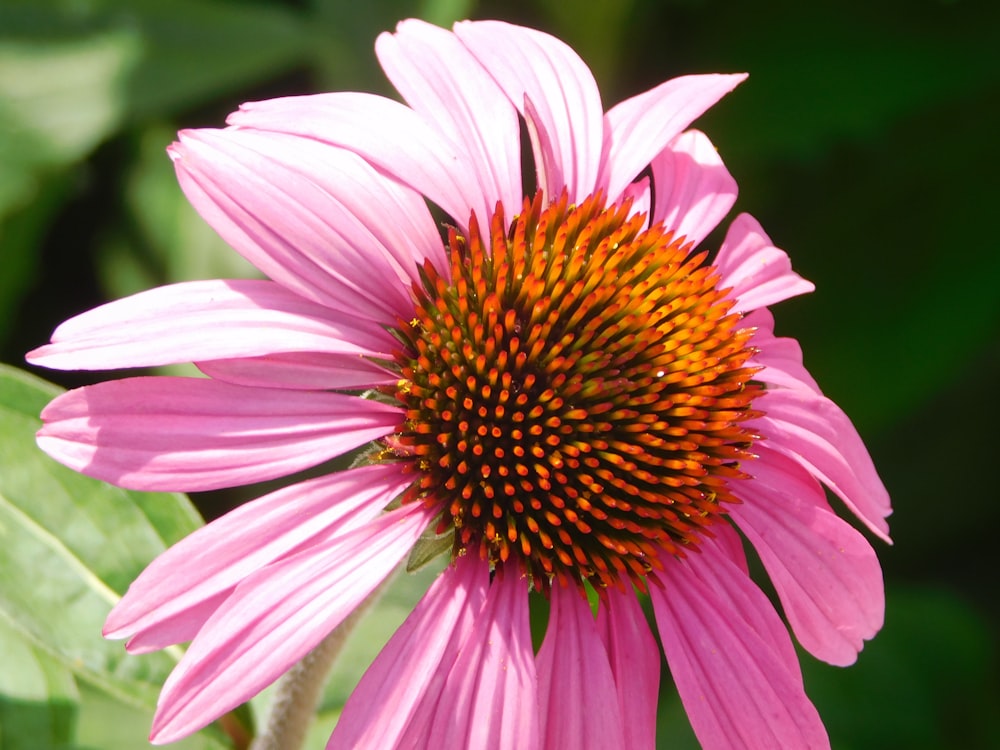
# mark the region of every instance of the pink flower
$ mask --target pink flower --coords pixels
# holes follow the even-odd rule
[[[858,433],[806,372],[796,341],[775,336],[768,306],[812,289],[750,215],[737,215],[711,264],[697,247],[733,207],[737,187],[704,134],[686,127],[745,77],[703,74],[674,79],[604,111],[592,74],[570,48],[547,34],[498,22],[462,22],[451,31],[408,20],[376,41],[378,60],[409,106],[366,93],[339,93],[247,103],[222,130],[184,131],[170,150],[182,188],[205,219],[270,281],[198,281],[159,288],[86,312],[62,325],[29,360],[49,367],[99,369],[195,362],[208,378],[140,377],[73,390],[49,404],[38,440],[44,450],[79,471],[131,488],[200,491],[282,477],[372,443],[368,465],[303,481],[244,505],[193,534],[152,563],[110,614],[104,633],[139,653],[192,641],[164,688],[151,739],[169,743],[203,726],[259,692],[319,643],[400,563],[427,527],[454,535],[452,560],[364,676],[331,738],[330,747],[653,748],[660,656],[633,588],[649,591],[664,652],[696,734],[704,747],[827,747],[827,734],[804,689],[792,641],[779,615],[749,576],[739,529],[761,557],[799,644],[822,661],[848,665],[883,622],[881,567],[865,538],[830,509],[824,484],[876,535],[887,540],[889,500]],[[536,655],[527,624],[530,587],[552,601],[547,634]],[[523,187],[519,135],[522,121],[530,137],[538,192]],[[444,242],[428,204],[447,215],[450,228]],[[596,620],[585,594],[591,587],[600,594]]]

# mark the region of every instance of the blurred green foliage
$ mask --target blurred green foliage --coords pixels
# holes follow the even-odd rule
[[[999,699],[996,641],[1000,610],[993,584],[993,537],[1000,521],[1000,496],[985,470],[994,458],[1000,409],[992,391],[1000,381],[1000,250],[992,224],[997,199],[1000,144],[995,133],[1000,95],[1000,5],[990,0],[907,0],[746,3],[699,0],[522,1],[410,0],[352,3],[329,0],[0,0],[0,359],[17,365],[63,319],[110,298],[171,281],[253,273],[197,217],[180,194],[163,150],[179,127],[216,126],[244,100],[333,89],[389,91],[371,51],[376,34],[410,15],[445,24],[458,17],[497,17],[540,27],[570,42],[595,69],[606,106],[672,76],[686,73],[749,71],[752,77],[697,124],[711,136],[742,188],[738,209],[752,211],[818,291],[777,308],[779,332],[800,338],[810,370],[858,424],[895,499],[894,548],[880,546],[889,594],[888,625],[851,670],[835,670],[804,658],[807,685],[825,718],[836,749],[1000,747],[993,710]],[[111,698],[117,690],[27,635],[43,626],[9,608],[18,575],[29,581],[73,573],[69,570],[4,571],[5,609],[0,628],[0,748],[141,747],[148,725],[148,704],[164,665],[149,669],[140,705],[127,710]],[[7,467],[0,502],[6,520],[31,528],[76,481],[58,473],[59,494],[42,485],[11,490]],[[695,746],[671,686],[665,684],[659,728],[664,748]],[[72,634],[100,653],[129,670],[118,646],[100,644],[99,592],[83,586],[89,631]],[[2,380],[8,420],[28,420],[42,391],[17,403],[25,382],[13,375]],[[3,467],[31,461],[27,422],[0,441]],[[328,729],[344,689],[339,682],[327,695],[323,724]],[[137,557],[108,587],[119,592],[142,563]],[[195,498],[209,515],[234,497]],[[68,386],[88,382],[88,375],[44,373]],[[44,546],[48,538],[38,531],[23,543]]]

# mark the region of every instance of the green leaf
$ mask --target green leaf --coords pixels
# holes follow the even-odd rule
[[[418,539],[411,551],[406,564],[406,571],[410,574],[419,570],[442,555],[451,551],[454,545],[455,531],[453,527],[441,534],[436,534],[433,530],[436,525],[431,525]]]
[[[0,620],[0,691],[0,746],[5,750],[35,750],[52,747],[65,747],[72,741],[77,717],[78,691],[71,673],[45,651],[24,643],[17,632],[5,620]]]
[[[147,741],[150,725],[150,714],[146,711],[122,704],[101,691],[83,683],[80,687],[80,707],[76,737],[77,746],[91,750],[109,750],[113,749],[132,750],[149,746]],[[231,743],[211,732],[203,731],[168,746],[172,750],[225,750],[232,747]],[[34,746],[30,750],[39,750]]]
[[[121,644],[102,640],[101,627],[110,607],[151,558],[200,525],[201,519],[185,497],[177,495],[128,492],[77,474],[49,459],[34,445],[34,434],[41,425],[37,413],[59,390],[29,374],[0,365],[0,581],[0,653],[21,654],[17,661],[3,660],[7,678],[0,680],[0,708],[32,703],[32,711],[16,712],[17,722],[5,723],[4,737],[14,737],[27,721],[38,731],[41,723],[53,741],[65,739],[75,704],[73,682],[84,679],[116,701],[142,710],[148,716],[155,706],[159,687],[178,659],[178,649],[141,656],[127,656]]]

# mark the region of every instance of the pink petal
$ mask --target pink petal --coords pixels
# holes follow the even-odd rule
[[[794,389],[802,389],[822,396],[820,388],[804,366],[801,348],[795,338],[775,337],[774,332],[773,317],[767,308],[761,308],[744,317],[742,326],[755,328],[752,345],[760,350],[752,359],[752,364],[765,367],[756,377],[770,385]]]
[[[542,32],[497,21],[459,22],[454,27],[455,33],[498,83],[512,103],[525,116],[525,98],[534,106],[534,124],[544,136],[535,148],[545,148],[544,159],[535,162],[540,171],[539,184],[545,184],[550,200],[566,188],[571,202],[578,202],[595,191],[603,143],[603,112],[598,88],[588,67],[571,48],[561,41]]]
[[[655,188],[656,202],[653,213],[653,222],[661,222],[678,236],[683,236],[695,246],[699,245],[729,212],[736,200],[737,184],[724,165],[713,145],[704,134],[693,130],[684,133],[674,139],[669,146],[652,159],[651,168]]]
[[[340,354],[387,356],[393,349],[393,339],[384,329],[310,302],[269,281],[251,280],[185,282],[157,288],[100,306],[64,322],[53,332],[52,343],[29,353],[28,358],[33,364],[62,369],[109,369],[163,365],[201,359],[254,356],[278,352],[311,351]]]
[[[176,644],[191,640],[202,626],[225,601],[232,591],[230,587],[198,602],[193,602],[189,608],[162,619],[149,629],[137,633],[126,641],[125,646],[127,653],[137,655],[154,652]]]
[[[716,553],[737,566],[744,575],[749,576],[749,567],[744,550],[743,540],[733,526],[727,523],[717,523],[708,528],[703,538]]]
[[[342,394],[241,387],[203,378],[143,377],[102,383],[70,391],[54,399],[41,414],[45,424],[38,434],[38,445],[57,460],[79,472],[132,489],[194,491],[247,484],[291,474],[343,453],[389,433],[399,424],[402,412],[391,406]]]
[[[599,185],[606,189],[609,199],[613,199],[678,135],[693,121],[746,78],[746,74],[724,75],[713,74],[685,76],[669,80],[650,90],[621,102],[608,111],[605,120],[605,153]]]
[[[770,642],[756,631],[756,624],[734,605],[731,595],[721,595],[684,562],[677,561],[658,575],[663,585],[649,587],[663,648],[683,704],[701,746],[707,750],[794,748],[828,748],[830,744],[818,713],[805,694],[799,674],[788,669],[786,657],[776,652]],[[747,577],[720,572],[714,580],[734,579],[747,591],[749,601],[763,596]],[[781,624],[776,612],[772,610],[773,619]]]
[[[331,474],[287,487],[242,505],[196,531],[160,555],[145,569],[110,613],[103,632],[106,638],[119,638],[142,634],[135,647],[148,650],[191,640],[211,613],[198,608],[222,594],[229,594],[238,583],[266,565],[355,528],[373,519],[413,481],[395,465],[384,463]]]
[[[425,736],[432,717],[429,710],[436,701],[461,645],[480,613],[489,585],[489,565],[475,557],[467,555],[459,558],[440,575],[410,615],[392,637],[366,672],[346,703],[327,747],[380,750],[406,746],[402,742],[404,731],[415,737]]]
[[[203,627],[165,683],[153,724],[151,740],[157,743],[172,742],[200,728],[257,694],[316,646],[395,568],[436,512],[421,504],[409,504],[372,522],[257,571],[243,581]]]
[[[307,139],[232,129],[183,131],[170,150],[181,186],[198,212],[230,244],[268,276],[298,294],[347,313],[387,325],[411,315],[410,285],[419,279],[417,268],[425,257],[442,258],[441,242],[425,206],[417,195],[385,179],[355,154]]]
[[[622,715],[619,710],[619,694],[605,648],[587,600],[573,587],[554,584],[552,588],[550,615],[546,636],[537,655],[539,713],[541,717],[543,748],[606,749],[632,747],[626,744]],[[648,727],[638,727],[640,736]]]
[[[397,383],[399,377],[362,357],[310,352],[292,352],[249,358],[225,359],[195,362],[201,371],[213,378],[237,385],[305,390],[358,390]]]
[[[466,231],[472,210],[479,210],[482,199],[476,173],[467,160],[465,150],[423,117],[405,105],[377,95],[349,92],[281,98],[245,104],[226,120],[232,125],[274,133],[288,133],[354,152],[383,172],[422,194],[449,214],[459,227]]]
[[[719,603],[739,613],[745,625],[765,643],[786,671],[801,678],[800,665],[786,626],[778,616],[773,604],[750,577],[741,538],[731,525],[719,523],[711,527],[714,537],[704,537],[695,554],[689,555],[684,574],[694,576],[713,591]]]
[[[635,750],[654,750],[656,746],[656,716],[658,701],[660,664],[659,648],[647,624],[645,615],[633,590],[623,592],[609,587],[604,593],[598,614],[597,626],[606,649],[616,688],[624,735],[623,747]]]
[[[482,225],[487,226],[498,200],[512,213],[517,212],[523,198],[521,179],[519,125],[516,111],[490,76],[452,33],[422,21],[412,19],[399,23],[396,34],[381,34],[376,43],[376,53],[387,76],[413,109],[438,126],[453,142],[462,146],[467,151],[466,164],[478,181],[480,198],[474,207]]]
[[[731,224],[714,264],[721,275],[719,287],[732,287],[732,296],[738,300],[736,307],[739,312],[746,312],[773,304],[795,296],[813,291],[815,286],[792,271],[790,261],[785,252],[774,246],[757,221],[748,214],[740,214]]]
[[[843,411],[828,399],[804,389],[795,390],[778,388],[769,390],[760,404],[767,414],[751,424],[766,437],[768,446],[796,460],[833,490],[845,503],[876,535],[890,543],[885,517],[892,513],[889,496],[876,471],[870,456],[855,428]]]
[[[885,603],[881,569],[875,553],[861,534],[826,508],[821,487],[794,461],[758,445],[759,458],[747,466],[754,478],[738,483],[735,490],[745,502],[732,508],[731,514],[757,550],[782,602],[786,615],[800,643],[817,658],[842,667],[853,663],[866,640],[874,636],[883,624]],[[813,498],[803,499],[795,489],[811,483]]]
[[[545,196],[559,196],[565,184],[554,137],[546,128],[543,118],[535,107],[529,95],[524,94],[523,113],[526,128],[532,148],[532,154],[536,170],[536,179],[537,189]]]
[[[416,736],[409,732],[399,747],[433,750],[444,748],[475,748],[485,750],[535,750],[540,749],[537,708],[538,688],[528,615],[528,585],[520,576],[500,573],[492,582],[484,605],[462,645],[436,703],[429,732]]]
[[[631,200],[632,204],[629,216],[640,214],[644,214],[646,218],[645,228],[650,225],[649,218],[651,214],[650,210],[652,197],[651,192],[651,185],[648,178],[644,177],[634,182],[629,184],[622,193],[622,200]]]

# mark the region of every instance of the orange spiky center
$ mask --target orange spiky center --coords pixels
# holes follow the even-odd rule
[[[451,230],[447,275],[427,263],[422,269],[422,284],[414,285],[415,315],[397,330],[405,349],[398,356],[401,378],[394,394],[406,410],[405,423],[391,442],[395,453],[407,459],[416,476],[408,499],[441,504],[444,528],[454,526],[454,553],[476,552],[496,566],[516,564],[543,590],[556,578],[565,583],[621,586],[628,579],[640,584],[664,554],[682,554],[735,499],[729,487],[756,436],[742,424],[761,413],[750,406],[763,389],[751,380],[752,329],[742,328],[714,268],[662,226],[647,228],[627,203],[606,207],[598,194],[573,207],[565,197],[546,207],[538,194],[508,226],[501,206],[492,218],[489,250],[473,219],[468,237]]]

